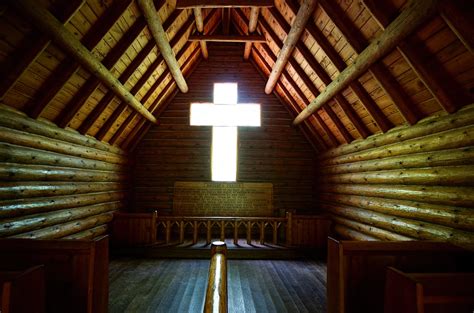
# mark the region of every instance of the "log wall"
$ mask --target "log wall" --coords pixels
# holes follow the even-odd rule
[[[209,49],[209,60],[201,62],[188,82],[190,91],[185,94],[178,94],[159,118],[160,125],[152,127],[137,147],[135,151],[134,188],[134,208],[139,211],[150,211],[158,209],[160,214],[171,213],[174,181],[211,181],[211,149],[212,127],[189,126],[189,110],[191,102],[213,102],[213,82],[238,82],[238,103],[260,103],[262,111],[262,126],[257,128],[240,127],[238,131],[238,165],[237,182],[267,182],[273,184],[273,207],[275,211],[313,209],[313,175],[315,160],[315,152],[298,128],[290,127],[292,119],[285,107],[274,95],[266,95],[263,90],[264,82],[251,64],[243,61],[243,45],[216,45]]]
[[[321,156],[318,161],[317,175],[320,179],[318,194],[319,207],[329,212],[336,224],[335,231],[345,238],[368,240],[439,240],[452,242],[459,245],[474,247],[474,106],[471,105],[451,115],[430,118],[410,127],[397,128],[387,133],[370,137],[368,139],[330,150]]]
[[[0,106],[0,237],[43,239],[55,239],[59,238],[78,239],[93,238],[107,232],[107,223],[111,221],[113,211],[123,207],[126,196],[126,182],[127,178],[126,167],[128,158],[122,150],[72,131],[61,129],[52,124],[31,119],[18,112]]]

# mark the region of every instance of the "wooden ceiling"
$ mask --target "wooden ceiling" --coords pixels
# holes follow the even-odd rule
[[[319,152],[403,125],[411,125],[428,116],[451,113],[473,102],[474,84],[474,6],[467,0],[444,1],[364,0],[301,0],[252,1],[240,0],[204,0],[152,1],[158,14],[143,16],[144,5],[150,7],[151,0],[83,0],[59,1],[7,0],[0,3],[0,96],[2,104],[23,112],[33,118],[45,120],[128,150],[158,118],[176,93],[187,91],[186,79],[201,61],[205,61],[212,46],[209,41],[237,41],[246,46],[244,55],[269,81],[261,90],[275,93],[295,115],[303,111],[311,113],[301,126],[315,148]],[[422,13],[412,18],[396,18],[417,10]],[[163,29],[149,31],[156,18]]]

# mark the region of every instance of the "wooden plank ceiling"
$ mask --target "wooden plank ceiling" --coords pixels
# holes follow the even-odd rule
[[[253,1],[237,0],[180,0],[176,1],[150,0],[81,0],[59,1],[7,0],[0,3],[0,57],[1,71],[0,96],[2,104],[24,112],[30,117],[50,121],[61,127],[71,129],[125,149],[130,148],[159,117],[176,93],[188,91],[186,79],[201,61],[206,59],[214,41],[241,42],[245,47],[243,58],[247,59],[269,80],[261,91],[276,94],[295,116],[304,111],[308,117],[300,125],[315,148],[319,152],[403,125],[412,125],[426,116],[452,113],[473,101],[474,79],[473,5],[467,0],[444,1],[364,0],[300,0]]]

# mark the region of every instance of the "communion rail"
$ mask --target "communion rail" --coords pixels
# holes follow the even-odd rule
[[[165,242],[170,244],[173,228],[179,233],[179,243],[184,243],[186,231],[191,227],[192,239],[193,244],[197,243],[200,230],[203,229],[206,233],[206,243],[210,245],[212,238],[212,234],[213,228],[218,228],[220,241],[224,241],[226,236],[226,229],[233,229],[233,238],[234,244],[237,244],[239,239],[239,231],[244,228],[246,241],[250,245],[252,238],[252,231],[256,229],[259,234],[259,240],[260,244],[265,244],[265,232],[269,227],[272,232],[272,238],[271,243],[275,245],[278,244],[278,234],[280,229],[285,228],[285,243],[290,246],[292,235],[292,213],[288,211],[285,217],[209,217],[187,216],[158,216],[157,221],[157,231],[164,231]]]

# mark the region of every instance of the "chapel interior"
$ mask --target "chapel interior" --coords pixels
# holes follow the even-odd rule
[[[462,0],[2,0],[0,10],[0,313],[210,312],[457,313],[474,313],[474,1]]]

